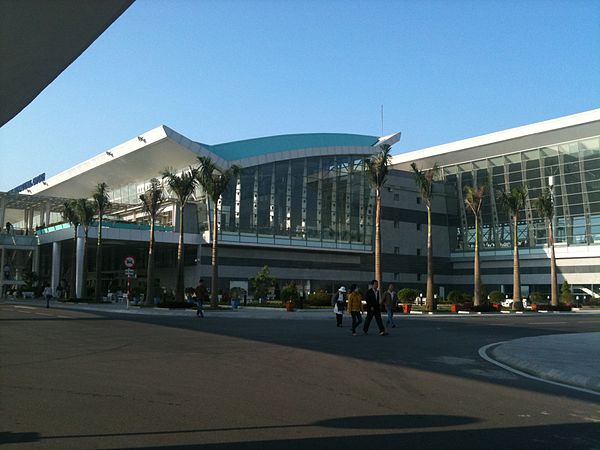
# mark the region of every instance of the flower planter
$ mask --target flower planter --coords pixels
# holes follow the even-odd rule
[[[459,309],[459,305],[457,304],[451,304],[451,312],[454,313],[458,313]]]
[[[492,309],[497,312],[500,312],[502,307],[500,303],[492,303]]]
[[[409,304],[403,304],[402,307],[403,313],[406,314],[410,314],[411,309],[411,305]]]
[[[290,311],[294,311],[295,304],[292,302],[290,301],[286,303],[286,310],[292,312]]]
[[[531,306],[532,313],[533,312],[537,312],[538,310],[538,304],[534,303]]]

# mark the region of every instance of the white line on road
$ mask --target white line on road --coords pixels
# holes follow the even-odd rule
[[[505,343],[507,341],[502,341],[490,344],[489,344],[480,348],[478,352],[480,356],[487,361],[504,369],[524,377],[558,386],[575,390],[598,396],[600,396],[600,393],[595,391],[590,390],[561,383],[541,378],[520,371],[502,363],[493,359],[486,353],[489,348],[498,345]]]
[[[23,309],[37,309],[37,308],[29,306],[27,306],[15,305],[14,308]]]
[[[555,324],[562,324],[569,323],[566,321],[546,321],[544,322],[528,322],[526,323],[531,325],[531,324],[535,325],[540,324],[546,325],[550,324],[554,325]]]

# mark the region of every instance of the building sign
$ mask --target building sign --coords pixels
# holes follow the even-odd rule
[[[45,181],[45,173],[43,173],[26,182],[8,191],[8,193],[18,193],[25,190],[30,188],[35,185]]]

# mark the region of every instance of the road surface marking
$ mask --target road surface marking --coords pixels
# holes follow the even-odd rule
[[[514,373],[533,380],[540,381],[550,384],[579,391],[598,396],[600,396],[600,393],[595,391],[565,384],[537,377],[527,373],[518,370],[511,367],[500,362],[495,360],[487,355],[486,351],[491,347],[505,343],[507,341],[502,341],[490,344],[489,344],[480,348],[478,352],[480,356],[487,361]]]
[[[15,305],[14,308],[23,309],[37,309],[36,307],[26,306]]]
[[[552,324],[562,324],[569,323],[566,321],[545,321],[543,322],[527,322],[527,324],[536,324],[534,325],[541,324],[545,325]]]

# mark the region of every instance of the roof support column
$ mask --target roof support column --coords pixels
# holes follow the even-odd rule
[[[586,172],[584,169],[584,153],[581,144],[577,143],[573,143],[569,145],[581,147],[577,150],[578,158],[578,162],[580,178],[581,188],[581,193],[583,202],[583,206],[585,222],[585,230],[586,242],[588,245],[593,244],[592,232],[591,215],[589,198],[587,189],[587,185]]]
[[[258,189],[259,171],[260,167],[256,167],[254,173],[253,196],[253,204],[252,225],[253,229],[254,227],[255,234],[259,235],[258,234],[257,217],[258,219]]]
[[[50,203],[46,202],[44,205],[44,215],[45,215],[43,223],[46,227],[50,224],[51,216],[51,208]]]
[[[275,163],[272,163],[271,183],[270,190],[270,199],[269,204],[270,202],[269,215],[269,224],[272,234],[275,234],[275,206],[276,208],[275,201],[275,180],[276,174],[275,167]]]
[[[62,244],[58,240],[57,242],[53,242],[52,247],[52,255],[51,278],[51,286],[54,292],[56,292],[56,288],[60,283],[60,278],[61,256],[61,250]]]
[[[78,230],[78,234],[76,242],[76,286],[75,286],[77,298],[82,298],[84,289],[83,282],[84,262],[84,237],[79,235],[82,230]]]
[[[319,239],[322,240],[322,220],[321,222],[322,214],[322,203],[323,169],[322,158],[319,158],[318,180],[317,197],[317,231]]]
[[[291,160],[288,160],[287,180],[286,189],[286,206],[285,224],[288,237],[291,237],[291,206],[292,184],[292,179]]]
[[[235,225],[238,232],[238,237],[240,232],[240,215],[241,195],[241,171],[236,180],[235,201]]]
[[[304,162],[302,184],[302,202],[301,223],[302,231],[305,241],[307,238],[307,222],[306,224],[307,218],[307,166],[308,158],[304,158]]]
[[[331,228],[334,234],[333,238],[337,244],[338,239],[338,235],[339,229],[337,219],[337,183],[339,176],[338,158],[334,156],[334,169],[331,173],[333,177],[332,185],[331,204]]]

